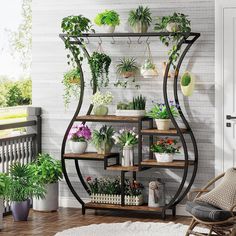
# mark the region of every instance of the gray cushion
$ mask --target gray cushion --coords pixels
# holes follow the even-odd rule
[[[201,220],[210,222],[223,221],[228,219],[232,216],[230,211],[223,210],[204,202],[192,201],[194,202],[187,202],[186,207],[186,211],[190,213],[192,215]]]

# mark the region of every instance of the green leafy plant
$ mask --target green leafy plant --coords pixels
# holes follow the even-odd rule
[[[27,200],[28,199],[34,197],[38,198],[42,198],[46,195],[45,194],[46,191],[42,182],[40,182],[34,173],[32,168],[27,164],[14,163],[14,164],[10,166],[9,177],[7,185],[6,194],[6,198],[10,201],[18,201],[18,202]]]
[[[72,69],[67,72],[64,74],[64,78],[62,82],[64,86],[64,94],[63,96],[65,108],[66,106],[67,108],[70,102],[72,97],[76,99],[79,99],[80,91],[80,71],[77,67],[76,69]]]
[[[142,66],[142,69],[145,70],[152,70],[156,69],[156,67],[154,63],[152,62],[150,58],[148,58],[148,60],[147,58]]]
[[[187,16],[181,13],[176,13],[176,11],[173,15],[167,16],[162,17],[157,19],[157,23],[155,25],[154,30],[158,31],[159,32],[167,32],[168,30],[168,26],[169,24],[173,24],[172,29],[174,34],[167,36],[160,36],[160,39],[162,43],[168,47],[171,44],[169,43],[173,44],[172,48],[170,49],[168,53],[169,57],[169,60],[173,60],[172,65],[173,63],[174,68],[176,67],[174,63],[176,62],[179,56],[179,52],[180,48],[177,47],[177,46],[184,36],[183,37],[182,33],[190,32],[191,30],[191,26],[190,22],[187,18]]]
[[[95,23],[99,26],[103,25],[116,26],[120,24],[120,20],[119,15],[116,11],[112,10],[105,10],[105,11],[98,14],[97,15],[94,20]]]
[[[158,103],[160,104],[155,104],[147,114],[148,117],[155,119],[170,119],[169,113],[167,111],[165,104],[164,104]],[[170,102],[170,108],[171,112],[174,117],[177,117],[179,114],[176,108],[176,104],[175,106],[171,100]]]
[[[5,197],[7,189],[9,178],[8,178],[7,174],[3,173],[0,173],[0,197]]]
[[[67,34],[67,35],[64,42],[65,44],[65,48],[70,50],[70,51],[67,55],[68,61],[68,65],[72,64],[75,67],[74,62],[78,63],[77,64],[82,62],[83,60],[83,55],[81,52],[80,47],[85,47],[84,40],[84,39],[80,37],[82,33],[86,33],[90,31],[95,32],[92,28],[91,21],[87,18],[82,15],[74,16],[72,16],[74,15],[63,18],[61,24],[61,28],[63,33]],[[80,45],[76,44],[71,44],[70,41],[70,36],[75,36],[79,38],[81,43]]]
[[[110,63],[111,65],[111,58],[107,55],[103,53],[95,52],[94,51],[91,57],[90,56],[89,63],[90,67],[92,76],[91,82],[91,86],[95,86],[99,88],[103,87],[107,87],[109,83],[109,78],[108,78]]]
[[[152,145],[151,150],[152,152],[157,153],[171,153],[169,154],[179,153],[179,151],[180,147],[178,146],[177,145],[177,140],[169,138],[164,138],[166,139],[160,139],[156,144]]]
[[[143,25],[150,26],[150,25],[152,21],[150,9],[147,7],[139,6],[136,10],[132,10],[129,12],[129,16],[128,21],[131,27],[134,27],[137,23],[141,22]]]
[[[120,110],[145,110],[146,104],[146,98],[141,95],[140,96],[134,97],[133,96],[133,101],[128,103],[121,102],[117,104],[117,109]]]
[[[111,146],[115,143],[114,142],[113,136],[115,132],[112,126],[103,125],[99,130],[94,130],[92,136],[92,141],[93,145],[97,148],[102,148],[100,147],[104,144],[107,144]]]
[[[62,178],[62,171],[61,162],[57,160],[56,160],[48,154],[46,153],[42,154],[39,154],[37,158],[30,166],[35,178],[41,183],[44,184],[56,183],[58,181]]]
[[[182,78],[181,81],[181,85],[184,86],[188,86],[189,85],[191,81],[191,77],[190,74],[186,73],[185,73]]]
[[[115,143],[120,145],[122,147],[129,146],[133,146],[137,144],[138,144],[138,136],[135,132],[135,128],[132,129],[121,129],[118,134],[117,132],[114,136],[115,142]]]
[[[126,57],[119,59],[119,64],[117,64],[117,73],[121,74],[119,75],[124,75],[128,72],[131,72],[133,76],[139,69],[139,68],[135,58],[131,57],[133,58],[124,58]]]

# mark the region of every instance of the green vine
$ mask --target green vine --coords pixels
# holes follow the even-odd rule
[[[93,52],[92,56],[90,57],[89,62],[90,67],[92,76],[91,83],[90,81],[91,86],[100,88],[103,87],[107,87],[109,83],[109,76],[108,78],[110,63],[111,65],[111,58],[107,55],[104,53],[97,52]]]
[[[154,30],[158,31],[159,32],[171,32],[175,34],[168,36],[160,36],[160,39],[163,44],[168,47],[172,42],[172,48],[168,51],[169,58],[172,62],[174,69],[176,68],[175,62],[176,62],[179,56],[179,51],[181,48],[177,46],[181,41],[184,37],[181,33],[191,32],[190,22],[187,18],[187,16],[181,13],[176,13],[176,11],[173,15],[169,16],[165,16],[157,19],[157,23],[155,25]]]

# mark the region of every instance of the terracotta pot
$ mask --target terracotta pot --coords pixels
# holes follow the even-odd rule
[[[126,72],[125,72],[121,75],[125,78],[127,78],[134,77],[135,73],[136,72],[128,71]]]
[[[94,115],[99,116],[104,116],[108,114],[108,107],[103,105],[99,105],[99,106],[94,107],[93,111]]]
[[[158,130],[169,130],[171,122],[171,120],[169,119],[155,119],[156,125]]]
[[[148,25],[144,23],[143,23],[140,21],[136,23],[132,28],[134,33],[146,33],[148,29]]]
[[[168,162],[173,162],[173,154],[167,153],[154,153],[156,158],[157,162],[163,162],[161,163]]]
[[[30,201],[28,198],[27,200],[18,202],[13,201],[11,204],[12,216],[13,214],[14,221],[27,221],[29,213],[30,205]]]
[[[87,143],[86,141],[82,142],[77,142],[71,141],[69,142],[71,151],[74,153],[80,154],[85,152],[87,147]]]

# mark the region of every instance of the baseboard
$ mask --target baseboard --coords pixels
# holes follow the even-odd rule
[[[59,205],[60,207],[73,208],[81,208],[81,204],[73,197],[60,197],[59,201]],[[176,210],[176,214],[180,216],[190,216],[185,210],[185,205],[177,205]],[[82,200],[85,202],[89,202],[91,200],[88,198],[83,198]],[[171,211],[167,211],[167,214],[171,214]]]

